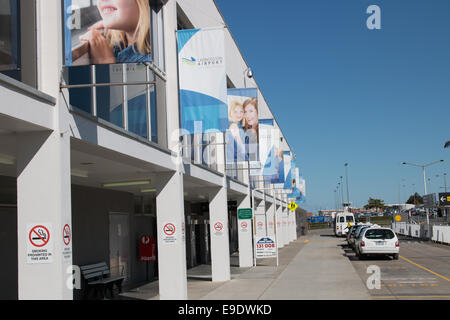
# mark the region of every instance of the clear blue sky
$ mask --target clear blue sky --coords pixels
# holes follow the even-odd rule
[[[280,1],[256,0],[216,0],[226,21],[288,141],[297,155],[297,164],[306,180],[307,201],[304,206],[307,210],[315,211],[334,207],[334,193],[340,176],[345,176],[344,162],[348,162],[350,201],[359,206],[366,204],[369,197],[381,198],[387,203],[398,203],[399,192],[403,203],[414,189],[423,195],[423,180],[420,168],[401,166],[400,162],[428,163],[442,158],[447,161],[427,169],[429,193],[438,191],[444,184],[442,173],[450,174],[450,150],[442,147],[450,138],[450,0],[292,0]],[[366,28],[367,7],[373,4],[380,5],[382,29],[371,31]]]

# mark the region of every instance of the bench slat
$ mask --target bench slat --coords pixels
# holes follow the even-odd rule
[[[89,282],[87,283],[91,285],[101,284],[105,284],[109,283],[114,282],[125,279],[125,276],[116,276],[118,277],[106,278],[105,278]]]
[[[83,275],[87,275],[93,273],[101,272],[104,271],[105,273],[109,273],[109,268],[99,267],[97,268],[90,269],[88,270],[82,271]]]
[[[104,267],[108,268],[107,264],[105,263],[107,262],[103,262],[99,263],[88,265],[81,266],[80,269],[82,271],[87,271],[91,269],[102,267]]]

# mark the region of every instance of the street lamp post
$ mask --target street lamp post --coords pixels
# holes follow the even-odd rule
[[[423,177],[424,187],[424,195],[428,194],[427,193],[426,175],[425,168],[429,166],[433,165],[440,162],[444,162],[444,160],[440,160],[436,161],[423,165],[413,163],[403,162],[400,164],[414,166],[422,168]],[[426,208],[426,212],[427,224],[429,227],[429,212],[428,208]]]
[[[348,169],[348,163],[345,163],[344,166],[345,166],[346,180],[347,202],[348,206],[350,206],[349,195],[348,179],[348,172],[347,167]]]

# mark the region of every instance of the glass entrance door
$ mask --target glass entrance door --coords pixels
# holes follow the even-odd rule
[[[124,282],[127,282],[129,278],[129,247],[130,243],[129,228],[129,215],[126,213],[110,213],[109,218],[109,234],[110,256],[110,266],[111,276],[126,275]]]

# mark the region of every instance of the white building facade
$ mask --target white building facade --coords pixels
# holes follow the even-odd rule
[[[160,299],[189,299],[187,288],[187,269],[200,264],[212,264],[212,281],[230,281],[230,255],[238,251],[240,267],[252,267],[254,262],[251,232],[242,233],[237,214],[239,208],[253,208],[254,216],[261,215],[274,221],[279,249],[296,239],[295,215],[288,215],[288,199],[259,180],[251,187],[244,165],[231,172],[221,163],[205,164],[204,156],[222,158],[224,152],[222,135],[179,137],[180,117],[176,32],[180,29],[224,27],[225,36],[227,84],[229,88],[258,87],[255,79],[247,76],[248,66],[214,0],[151,0],[151,15],[153,62],[146,65],[124,64],[65,67],[64,62],[64,0],[8,1],[0,0],[0,21],[9,26],[0,32],[0,250],[3,254],[0,299],[82,299],[86,295],[84,283],[79,290],[68,285],[73,267],[106,262],[112,275],[125,275],[124,287],[135,287],[150,281],[159,280]],[[140,262],[139,241],[143,235],[153,237],[156,243],[156,261]],[[275,118],[259,89],[260,118]],[[281,149],[293,152],[281,132]],[[138,92],[142,99],[140,104],[134,100]]]

